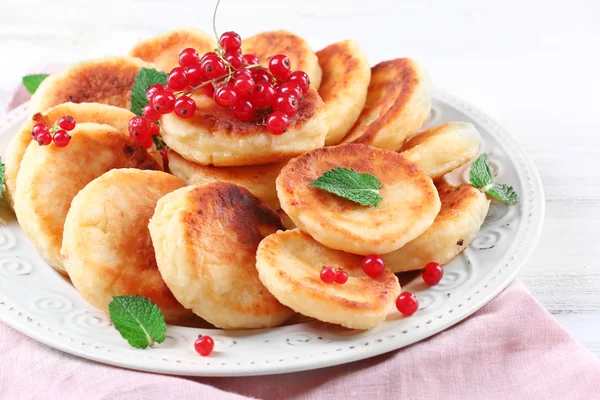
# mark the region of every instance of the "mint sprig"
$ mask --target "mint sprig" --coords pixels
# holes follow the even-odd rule
[[[484,153],[473,162],[470,171],[470,183],[476,188],[480,189],[485,193],[505,204],[514,205],[518,203],[519,197],[512,187],[508,185],[495,183],[487,155]]]
[[[1,156],[0,159],[0,199],[3,197],[5,181],[5,165],[2,161]]]
[[[130,345],[136,348],[145,348],[164,341],[166,332],[166,324],[161,311],[152,301],[146,298],[137,296],[117,296],[113,298],[108,307],[112,322],[123,338],[127,340]]]
[[[341,167],[337,167],[329,170],[325,172],[316,180],[308,185],[312,187],[316,187],[338,196],[352,201],[364,206],[376,207],[383,199],[378,192],[383,186],[377,177],[367,173],[359,173],[352,169]]]
[[[167,73],[153,69],[146,68],[142,68],[136,76],[132,90],[131,99],[131,110],[135,115],[141,116],[143,107],[147,105],[148,101],[146,97],[146,91],[148,87],[157,84],[166,85],[167,79]]]
[[[49,75],[50,74],[32,74],[34,75],[29,75],[25,76],[22,78],[22,82],[25,87],[30,94],[34,94],[40,85]]]

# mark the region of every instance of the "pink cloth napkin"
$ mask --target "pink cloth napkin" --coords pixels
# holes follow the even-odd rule
[[[459,324],[433,337],[398,351],[346,365],[311,371],[273,376],[229,378],[189,378],[165,376],[126,370],[78,358],[42,345],[0,322],[0,399],[91,399],[130,400],[143,399],[178,400],[195,399],[228,400],[253,398],[264,399],[369,399],[375,400],[410,399],[558,399],[587,399],[600,398],[600,360],[573,339],[552,318],[529,294],[523,284],[516,281],[482,309]],[[10,103],[14,107],[28,99],[27,93],[21,88]]]

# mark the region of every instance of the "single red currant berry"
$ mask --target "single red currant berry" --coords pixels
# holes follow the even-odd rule
[[[47,125],[43,123],[38,123],[33,126],[31,133],[32,137],[37,141],[37,136],[41,133],[50,133]]]
[[[186,67],[199,62],[199,54],[196,49],[190,48],[186,48],[180,53],[179,58],[179,65],[182,67]]]
[[[418,301],[417,296],[410,292],[402,292],[396,300],[396,306],[398,310],[402,314],[407,317],[413,315],[417,311],[418,307]]]
[[[203,87],[202,89],[204,94],[209,97],[214,98],[215,88],[212,84],[208,84],[208,85]]]
[[[195,101],[191,98],[187,96],[182,96],[177,99],[175,103],[174,110],[177,115],[182,118],[188,118],[193,116],[196,110],[196,105]]]
[[[168,152],[168,148],[164,147],[161,150],[160,148],[160,152],[162,156],[163,166],[164,171],[167,172],[169,171],[169,165]]]
[[[150,123],[145,117],[137,116],[130,119],[128,125],[129,132],[130,136],[134,139],[138,136],[142,136],[149,135],[151,130]]]
[[[259,58],[252,54],[245,54],[244,53],[243,58],[245,65],[254,65],[259,64]]]
[[[310,87],[310,77],[305,72],[301,71],[296,71],[291,73],[289,78],[289,82],[294,82],[298,84],[304,93],[307,93]]]
[[[167,78],[167,84],[169,88],[174,91],[180,91],[185,89],[188,85],[188,79],[184,67],[175,67],[169,74]]]
[[[176,98],[173,93],[168,91],[157,93],[154,97],[152,101],[152,105],[156,111],[157,111],[161,114],[166,114],[171,113],[174,109]]]
[[[336,278],[335,282],[338,284],[345,284],[347,281],[349,277],[346,271],[345,271],[341,268],[336,271]]]
[[[251,91],[255,84],[255,81],[251,78],[243,76],[233,80],[232,87],[238,94],[243,97],[245,96],[249,96]]]
[[[423,280],[429,285],[432,286],[438,284],[442,278],[443,274],[443,270],[439,263],[434,262],[430,262],[425,265],[425,270],[422,275]]]
[[[255,85],[250,96],[251,101],[258,107],[263,107],[270,106],[273,102],[275,98],[276,92],[273,86],[268,82],[259,82],[255,84]]]
[[[241,98],[234,103],[231,107],[232,112],[234,116],[238,119],[242,121],[246,121],[252,119],[253,115],[254,115],[255,109],[254,105],[246,98]]]
[[[159,84],[155,84],[147,88],[146,93],[146,98],[151,102],[154,97],[157,93],[165,91],[165,87],[163,85]]]
[[[233,75],[234,78],[238,78],[244,76],[250,78],[252,78],[252,73],[249,69],[241,67],[236,70]]]
[[[336,276],[337,274],[335,268],[334,268],[330,266],[323,266],[320,275],[321,280],[325,283],[332,283],[336,280]]]
[[[283,81],[287,81],[291,73],[291,63],[288,57],[282,54],[274,55],[269,62],[269,69],[273,76],[278,79]]]
[[[160,113],[153,108],[151,104],[147,104],[147,105],[143,107],[142,112],[143,116],[147,119],[152,122],[154,122],[158,121],[160,117]]]
[[[160,132],[160,127],[158,124],[152,123],[151,126],[151,130],[150,132],[152,137],[154,137],[159,136]]]
[[[285,113],[289,116],[294,116],[298,108],[298,98],[290,93],[279,93],[276,97],[273,103],[273,109],[276,111],[281,111]]]
[[[243,64],[243,59],[241,55],[236,53],[227,53],[224,55],[224,59],[232,65],[232,67],[236,69],[241,67]]]
[[[221,85],[215,89],[214,96],[214,100],[216,104],[222,107],[226,107],[231,105],[235,103],[238,99],[238,95],[236,91],[228,85]]]
[[[204,81],[204,77],[202,71],[201,65],[198,63],[190,65],[189,66],[185,68],[186,75],[188,80],[188,84],[192,86],[196,86],[200,84]]]
[[[287,114],[280,111],[274,111],[267,117],[266,121],[266,125],[267,129],[271,134],[276,135],[280,135],[284,133],[290,125],[290,119]]]
[[[200,64],[207,59],[212,58],[219,58],[219,56],[214,52],[208,52],[204,54],[200,60]]]
[[[262,68],[257,68],[252,71],[253,78],[256,83],[263,82],[265,82],[272,83],[273,79],[271,75],[266,69]]]
[[[232,31],[226,32],[222,34],[219,41],[220,45],[224,48],[226,52],[229,52],[237,50],[241,47],[242,41],[240,35]]]
[[[303,96],[303,92],[299,85],[297,83],[293,82],[286,82],[282,84],[277,89],[278,93],[288,93],[292,94],[298,98],[299,99]]]
[[[195,341],[194,346],[196,352],[202,356],[207,356],[211,354],[214,348],[214,343],[213,339],[209,336],[199,336],[197,340]]]
[[[377,277],[383,273],[385,266],[384,262],[380,255],[372,254],[367,256],[363,259],[362,266],[363,271],[369,276],[373,278]]]
[[[76,125],[76,122],[74,118],[70,116],[66,115],[62,117],[61,117],[58,122],[58,126],[62,129],[66,131],[70,131],[74,129]]]
[[[53,140],[54,142],[57,147],[64,147],[68,145],[71,139],[71,137],[66,130],[62,129],[59,129],[53,136]]]
[[[217,57],[207,57],[201,64],[203,74],[206,78],[210,79],[214,79],[219,77],[225,73],[226,68],[223,60]]]
[[[49,145],[52,141],[52,137],[49,131],[47,132],[42,132],[38,133],[36,140],[37,140],[40,146],[44,146]]]

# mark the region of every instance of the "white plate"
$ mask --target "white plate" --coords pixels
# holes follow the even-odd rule
[[[479,309],[507,286],[532,252],[540,235],[544,213],[544,201],[542,185],[535,167],[515,141],[488,117],[464,102],[440,91],[435,91],[432,115],[426,126],[434,126],[449,121],[468,121],[474,123],[482,135],[484,152],[488,153],[498,181],[512,185],[521,196],[520,205],[510,207],[494,202],[480,233],[465,252],[446,266],[443,279],[437,286],[427,287],[419,276],[403,288],[419,295],[420,307],[415,315],[404,319],[395,311],[377,328],[364,332],[353,331],[314,321],[265,330],[229,331],[169,326],[165,342],[151,349],[139,350],[131,348],[110,325],[109,318],[86,303],[68,281],[42,261],[12,215],[4,210],[5,225],[0,225],[0,319],[21,332],[45,344],[81,357],[128,368],[168,374],[203,376],[227,376],[272,374],[313,369],[355,361],[394,350],[426,338],[455,324]],[[4,153],[8,142],[26,118],[26,105],[9,113],[0,123],[0,153]],[[211,335],[215,341],[215,351],[210,357],[202,358],[194,352],[193,343],[199,333]],[[449,175],[449,181],[456,184],[468,180],[468,166]]]

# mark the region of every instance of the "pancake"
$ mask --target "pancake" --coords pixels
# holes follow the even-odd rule
[[[431,226],[421,235],[400,249],[390,253],[382,255],[386,266],[396,273],[413,270],[422,269],[429,262],[436,262],[442,265],[446,264],[463,251],[475,237],[484,221],[488,211],[490,202],[482,192],[468,184],[465,184],[455,187],[441,180],[436,184],[442,204],[440,212]]]
[[[298,229],[297,228],[297,227],[285,212],[281,209],[277,210],[277,212],[278,216],[280,216],[282,223],[286,230]]]
[[[87,184],[74,198],[65,222],[61,254],[70,279],[83,298],[98,309],[108,313],[108,306],[114,296],[137,295],[150,299],[160,308],[168,323],[180,322],[190,318],[193,314],[178,303],[164,282],[157,267],[154,251],[147,224],[154,211],[157,201],[166,194],[185,186],[184,182],[173,176],[160,171],[145,171],[134,169],[113,169]]]
[[[183,119],[173,114],[163,115],[160,120],[163,131],[162,136],[167,145],[186,159],[203,165],[228,166],[241,166],[258,165],[282,162],[310,150],[323,146],[327,128],[324,120],[323,103],[317,92],[312,88],[305,95],[296,115],[292,118],[288,131],[281,135],[274,135],[268,132],[265,125],[260,125],[254,121],[241,121],[235,118],[229,109],[220,107],[212,101],[197,104],[197,110],[191,118]]]
[[[285,54],[290,59],[292,71],[301,70],[308,74],[310,78],[312,86],[316,89],[320,87],[322,76],[322,72],[317,57],[308,43],[300,37],[288,31],[281,30],[275,31],[262,32],[247,38],[242,41],[242,49],[244,54],[254,54],[259,60],[262,65],[267,66],[271,58],[278,54]]]
[[[368,91],[366,104],[354,126],[342,142],[352,142],[365,144],[380,148],[396,151],[400,149],[405,140],[416,133],[426,121],[429,116],[431,107],[431,99],[430,95],[431,85],[427,72],[418,62],[407,58],[402,58],[382,62],[373,67],[371,71],[371,80]]]
[[[478,132],[471,123],[461,122],[450,122],[445,124],[425,131],[405,142],[401,150],[401,155],[420,166],[426,174],[435,180],[439,178],[470,161],[478,153],[481,139]]]
[[[66,273],[60,255],[65,218],[75,195],[91,181],[114,168],[160,169],[158,164],[141,145],[111,126],[91,123],[80,123],[71,133],[72,139],[68,146],[59,149],[56,145],[40,146],[35,142],[30,143],[23,158],[17,178],[17,189],[15,195],[15,211],[21,227],[32,242],[44,260],[61,273]]]
[[[187,160],[172,150],[168,152],[170,172],[174,175],[183,180],[186,184],[200,186],[208,182],[221,181],[230,182],[246,188],[254,195],[261,199],[274,210],[278,210],[280,207],[275,185],[275,181],[281,170],[286,163],[270,164],[256,166],[238,167],[224,167],[204,166]]]
[[[363,255],[387,253],[398,249],[424,232],[433,222],[440,209],[440,201],[432,180],[416,165],[395,152],[375,148],[359,144],[347,144],[338,146],[318,149],[291,160],[283,169],[276,182],[278,195],[283,209],[299,229],[309,234],[317,241],[330,248]],[[379,193],[383,199],[376,207],[363,206],[309,185],[327,171],[338,167],[350,168],[360,173],[369,173],[380,180],[382,187]]]
[[[318,91],[325,104],[326,121],[329,128],[324,144],[328,146],[338,144],[352,127],[358,118],[366,102],[368,88],[371,76],[371,70],[366,56],[356,41],[348,40],[330,45],[318,52],[317,55],[323,74],[321,85]]]
[[[88,103],[93,102],[106,104],[128,109],[131,109],[131,92],[136,76],[140,69],[149,65],[139,59],[131,57],[108,57],[106,58],[82,61],[74,64],[50,76],[43,81],[31,99],[29,107],[29,115],[32,116],[39,112],[43,112],[52,107],[66,102],[79,103]]]
[[[260,282],[256,268],[256,251],[261,239],[283,227],[279,218],[267,205],[244,188],[227,182],[214,182],[201,186],[189,186],[175,191],[160,199],[149,225],[159,269],[166,283],[181,304],[217,327],[227,329],[262,328],[280,325],[292,315],[293,311],[280,304]]]
[[[187,27],[181,27],[165,33],[141,41],[130,51],[129,56],[136,57],[153,64],[159,69],[168,73],[174,68],[179,66],[178,58],[181,51],[187,48],[193,48],[197,50],[200,56],[216,48],[216,43],[212,37],[204,32],[195,28]]]
[[[260,243],[257,253],[257,267],[260,279],[270,292],[282,303],[299,313],[325,322],[337,324],[353,329],[369,329],[382,322],[393,309],[396,299],[400,293],[400,285],[397,278],[389,269],[385,268],[382,274],[374,279],[363,272],[362,267],[363,257],[328,248],[319,243],[308,235],[298,230],[278,232],[267,237]],[[349,277],[345,284],[327,284],[321,281],[320,272],[323,266],[331,266],[344,269]]]

